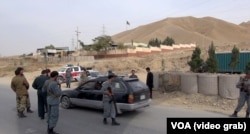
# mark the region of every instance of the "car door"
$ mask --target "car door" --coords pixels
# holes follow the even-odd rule
[[[101,90],[103,81],[97,81],[95,85],[95,87],[92,93],[93,93],[93,100],[91,100],[93,105],[93,107],[98,108],[96,109],[101,109],[103,106],[102,97],[103,99],[103,91]]]
[[[95,85],[96,82],[94,81],[89,81],[85,83],[80,87],[78,89],[79,95],[78,93],[77,100],[77,104],[81,106],[87,106],[91,105],[90,102],[90,100],[92,100],[94,96],[93,97],[93,92]]]
[[[127,101],[128,96],[127,89],[123,82],[121,81],[114,81],[112,84],[113,89],[112,89],[115,99],[117,103],[126,103]]]

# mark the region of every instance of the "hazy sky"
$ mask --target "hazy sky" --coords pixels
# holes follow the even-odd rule
[[[209,16],[221,19],[236,24],[250,20],[250,0],[0,0],[0,56],[5,56],[35,52],[37,48],[42,48],[48,45],[52,44],[57,47],[69,46],[71,50],[73,47],[73,43],[76,47],[76,32],[77,26],[80,32],[79,39],[83,41],[86,44],[92,43],[92,39],[100,35],[105,31],[105,34],[112,35],[123,31],[127,28],[130,29],[164,19],[168,17],[182,17],[187,16],[202,17]],[[126,21],[130,21],[130,26],[126,27]]]

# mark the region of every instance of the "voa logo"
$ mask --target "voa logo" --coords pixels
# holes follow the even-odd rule
[[[180,129],[192,129],[191,126],[189,122],[184,122],[186,123],[182,122],[171,122],[171,125],[173,129],[177,129],[175,128]]]

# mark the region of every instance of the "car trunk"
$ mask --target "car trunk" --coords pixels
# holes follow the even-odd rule
[[[146,100],[150,98],[148,86],[147,88],[147,85],[142,82],[138,80],[134,80],[132,81],[128,81],[128,85],[129,84],[131,88],[131,92],[129,96],[129,101],[130,99],[134,100],[132,102],[135,103],[133,102],[138,102]],[[129,102],[131,103],[131,101]]]

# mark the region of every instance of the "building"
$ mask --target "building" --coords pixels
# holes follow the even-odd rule
[[[57,47],[53,48],[48,48],[50,49],[42,48],[38,48],[37,51],[36,51],[38,55],[43,55],[47,53],[48,56],[68,56],[68,55],[73,53],[75,51],[71,51],[70,52],[69,47]]]

